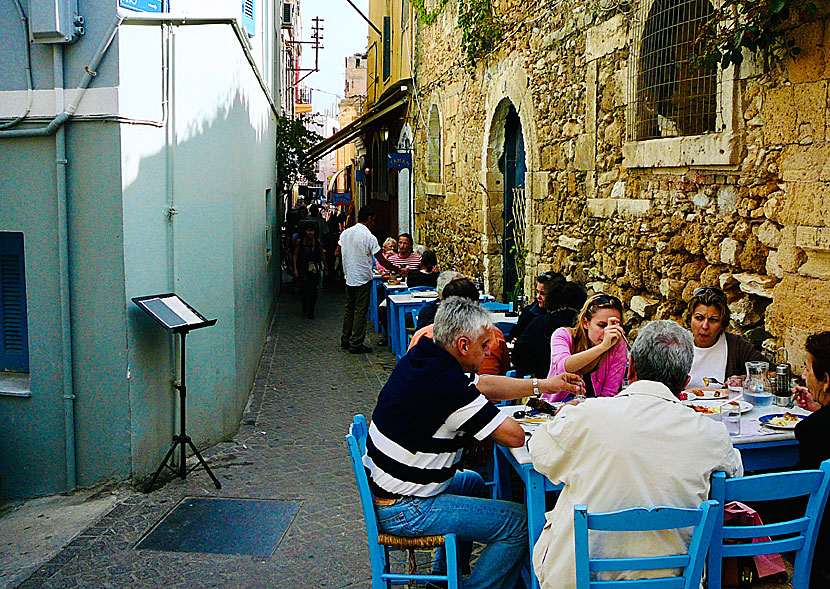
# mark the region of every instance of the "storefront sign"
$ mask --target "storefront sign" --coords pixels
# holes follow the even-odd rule
[[[387,153],[387,169],[411,169],[412,165],[412,157],[411,153]]]
[[[335,205],[349,205],[351,201],[351,194],[345,192],[341,193],[335,192],[332,196],[332,203]]]

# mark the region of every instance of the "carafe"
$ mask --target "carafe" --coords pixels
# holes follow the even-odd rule
[[[747,401],[756,406],[767,406],[772,403],[773,397],[770,380],[768,376],[769,362],[757,361],[759,362],[747,362],[746,365],[747,374],[743,386],[743,396]]]

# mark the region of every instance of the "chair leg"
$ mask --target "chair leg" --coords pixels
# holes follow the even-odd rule
[[[460,566],[458,559],[458,552],[455,534],[447,534],[445,537],[445,552],[447,568],[448,585],[448,589],[461,589],[462,585]]]

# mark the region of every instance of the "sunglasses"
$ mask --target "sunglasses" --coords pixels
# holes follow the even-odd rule
[[[622,309],[622,304],[619,298],[612,295],[604,294],[598,294],[591,298],[590,304],[593,306],[602,306],[609,305],[618,307]]]
[[[698,288],[693,291],[693,298],[715,298],[726,302],[726,297],[722,290],[715,287],[704,286]]]

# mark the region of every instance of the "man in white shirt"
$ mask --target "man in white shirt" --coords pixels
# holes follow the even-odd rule
[[[546,524],[533,550],[533,568],[543,588],[575,588],[573,506],[586,503],[590,512],[604,512],[640,506],[649,507],[663,505],[696,508],[708,497],[711,473],[722,470],[729,476],[741,476],[742,468],[740,454],[734,448],[724,425],[681,404],[676,395],[686,386],[693,355],[693,339],[687,331],[673,321],[653,321],[642,328],[630,351],[630,385],[615,397],[590,399],[578,405],[566,405],[552,421],[537,430],[528,444],[534,467],[555,483],[564,483],[564,488],[553,510],[546,514]],[[669,555],[686,551],[690,535],[674,530],[656,532],[592,533],[590,540],[592,555],[604,558]],[[615,573],[619,579],[664,576],[666,571]]]
[[[366,204],[358,213],[358,223],[341,234],[336,251],[336,256],[342,256],[342,263],[346,280],[346,297],[341,338],[341,347],[357,354],[373,351],[364,342],[366,331],[366,322],[372,284],[374,260],[391,272],[404,277],[408,269],[393,265],[382,254],[377,239],[371,232],[375,219],[375,210]]]

